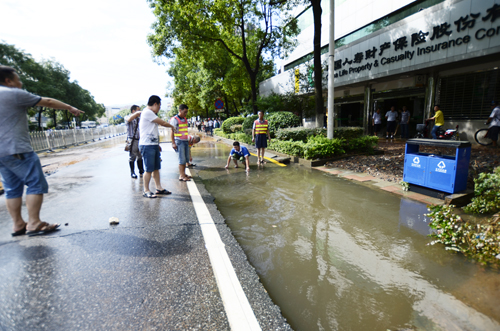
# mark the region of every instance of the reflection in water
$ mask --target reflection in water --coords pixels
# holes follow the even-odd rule
[[[221,212],[258,273],[271,296],[295,330],[381,330],[407,328],[421,330],[500,330],[500,292],[497,273],[484,270],[460,256],[445,251],[442,247],[427,246],[429,230],[422,215],[427,212],[425,205],[398,197],[388,193],[302,167],[290,166],[283,168],[270,164],[258,170],[253,157],[250,175],[246,175],[242,169],[226,171],[213,171],[224,166],[229,146],[205,144],[193,152],[193,156],[205,160],[199,173]]]
[[[428,235],[432,233],[432,229],[428,225],[429,219],[423,215],[429,212],[425,204],[411,200],[405,199],[401,199],[400,204],[399,218],[400,224],[414,230],[423,235]]]

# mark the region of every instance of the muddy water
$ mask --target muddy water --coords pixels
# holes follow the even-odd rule
[[[205,143],[192,150],[200,169],[199,173],[221,212],[261,278],[272,299],[281,307],[283,314],[295,330],[500,330],[500,277],[498,273],[480,267],[437,246],[427,246],[429,229],[422,214],[426,212],[426,206],[383,191],[302,167],[294,166],[281,167],[271,164],[258,168],[255,157],[251,158],[251,170],[248,175],[241,169],[223,170],[230,148],[222,144]]]

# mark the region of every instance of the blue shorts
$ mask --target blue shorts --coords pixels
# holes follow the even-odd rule
[[[176,138],[175,143],[177,146],[177,151],[179,158],[179,164],[182,165],[188,163],[189,163],[189,145],[188,140],[181,140],[177,139]]]
[[[28,187],[26,191],[26,195],[36,195],[48,193],[48,184],[45,178],[38,155],[34,152],[29,152],[18,154],[19,158],[12,155],[6,156],[0,158],[0,170],[7,200],[22,197],[25,184]]]
[[[160,156],[159,145],[140,145],[139,150],[143,158],[144,164],[145,172],[152,173],[153,171],[161,169],[161,160]]]
[[[255,147],[258,148],[267,148],[267,134],[256,134],[255,137]]]

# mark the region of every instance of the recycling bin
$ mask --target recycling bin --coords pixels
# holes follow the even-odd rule
[[[455,193],[466,190],[468,173],[471,151],[471,144],[467,141],[437,140],[433,139],[411,139],[406,142],[405,153],[403,180],[411,184],[421,186],[426,188],[448,193]],[[428,146],[446,148],[451,148],[455,150],[455,156],[445,155],[441,153],[433,154],[420,152],[420,146]]]

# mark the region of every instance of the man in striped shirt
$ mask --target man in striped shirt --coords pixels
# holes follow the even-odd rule
[[[265,148],[267,148],[267,139],[271,140],[268,124],[268,120],[264,120],[264,115],[263,111],[259,111],[258,114],[259,118],[255,121],[254,121],[252,133],[252,141],[255,142],[257,150],[258,164],[264,164],[265,162],[264,160]]]

